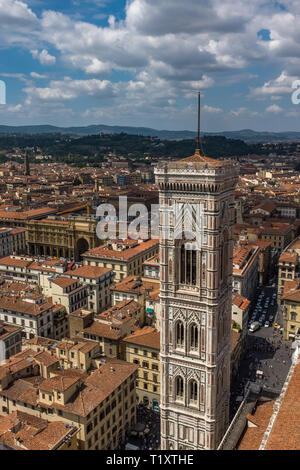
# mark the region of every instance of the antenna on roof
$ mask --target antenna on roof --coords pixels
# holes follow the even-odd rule
[[[197,146],[196,150],[200,151],[200,120],[201,114],[200,116],[200,111],[201,95],[199,90],[198,95],[198,125],[197,142]]]

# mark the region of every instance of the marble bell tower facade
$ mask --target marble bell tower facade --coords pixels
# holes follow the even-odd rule
[[[155,171],[160,200],[160,222],[161,330],[161,450],[202,450],[216,449],[229,425],[230,368],[232,281],[233,230],[235,213],[234,202],[234,192],[238,177],[238,165],[230,160],[219,161],[202,155],[198,147],[194,155],[176,162],[161,164]]]

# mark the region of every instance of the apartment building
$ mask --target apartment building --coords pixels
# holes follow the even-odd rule
[[[155,279],[153,283],[151,278],[142,278],[139,276],[129,276],[121,281],[117,283],[111,288],[112,296],[112,305],[115,305],[119,302],[123,300],[133,300],[137,302],[141,305],[142,309],[141,310],[143,315],[141,319],[142,325],[145,323],[145,308],[146,300],[151,293],[158,295],[160,288],[160,282]]]
[[[292,241],[293,237],[293,226],[289,223],[270,222],[266,223],[261,227],[262,231],[261,240],[268,241],[272,243],[272,248],[277,249],[283,251],[286,246]]]
[[[114,282],[115,272],[110,268],[105,268],[97,266],[89,266],[85,265],[65,272],[64,276],[74,279],[78,279],[78,281],[87,286],[88,294],[88,300],[87,307],[90,311],[94,311],[95,313],[99,313],[111,306],[111,294],[110,289]]]
[[[242,342],[246,339],[249,314],[250,305],[250,301],[242,296],[235,292],[232,295],[232,320],[234,323],[234,328],[239,329],[242,333]]]
[[[160,257],[159,253],[153,257],[147,260],[143,263],[144,269],[144,276],[148,278],[152,278],[160,280]]]
[[[53,258],[45,259],[36,257],[36,258],[28,256],[21,256],[12,255],[0,259],[0,276],[8,276],[14,279],[38,284],[44,290],[44,283],[49,276],[56,274],[63,274],[67,269],[68,265],[66,261],[60,260]],[[47,289],[47,281],[45,287]]]
[[[49,422],[36,416],[19,411],[15,411],[6,416],[0,416],[0,442],[4,444],[10,450],[50,451],[55,450],[77,450],[78,446],[77,439],[78,428],[76,426],[58,421]]]
[[[281,255],[278,262],[278,300],[280,300],[283,294],[285,286],[286,281],[293,281],[297,280],[300,276],[300,237],[299,237],[291,243],[285,250]]]
[[[132,300],[125,300],[98,315],[88,311],[80,310],[69,315],[70,327],[70,337],[73,339],[83,338],[95,341],[99,344],[101,354],[110,357],[123,357],[122,346],[121,339],[128,335],[141,326],[142,310],[141,305]]]
[[[4,321],[0,320],[0,362],[21,351],[22,337],[22,328],[18,326],[14,326],[9,324],[4,323]],[[1,343],[4,346],[1,349]]]
[[[12,228],[0,227],[0,257],[4,257],[12,254],[25,253],[26,249],[25,230],[20,228]]]
[[[19,296],[11,296],[0,295],[0,320],[14,326],[18,326],[22,328],[22,336],[28,339],[38,336],[45,336],[52,337],[53,333],[53,308],[54,306],[51,301],[43,296],[43,295],[35,293],[29,293],[23,297]]]
[[[145,241],[137,240],[114,240],[106,244],[82,254],[83,262],[84,265],[96,266],[113,269],[115,276],[115,281],[118,282],[131,275],[140,276],[143,274],[143,262],[148,259],[151,258],[158,253],[159,244],[158,240],[149,240]]]
[[[99,356],[100,352],[100,346],[98,342],[93,341],[81,340],[83,341],[77,340],[76,341],[69,339],[65,338],[64,340],[56,344],[56,355],[60,362],[61,367],[64,369],[78,369],[86,371],[89,371],[94,364],[93,361],[95,357]]]
[[[54,304],[59,304],[64,306],[68,314],[69,314],[81,308],[86,309],[88,305],[88,288],[85,284],[81,284],[77,279],[75,279],[63,276],[59,277],[54,276],[49,278],[49,286],[48,295],[51,295]]]
[[[285,288],[281,298],[281,301],[283,313],[283,335],[286,340],[294,340],[296,336],[300,334],[300,278],[293,281],[285,281]]]
[[[7,416],[16,411],[21,411],[51,422],[59,421],[68,425],[75,426],[79,430],[77,436],[79,450],[116,450],[125,437],[125,433],[136,425],[136,380],[138,366],[118,359],[104,359],[101,367],[87,376],[80,371],[73,369],[63,371],[58,369],[50,371],[47,377],[41,372],[40,363],[36,361],[37,356],[44,355],[44,362],[52,356],[47,352],[36,353],[27,350],[10,359],[6,364],[0,366],[0,416]]]
[[[234,250],[233,259],[233,291],[246,298],[252,300],[256,290],[258,283],[259,252],[260,252],[259,247],[250,245],[242,245]]]
[[[136,331],[132,334],[123,339],[123,341],[126,345],[125,354],[126,361],[138,365],[138,374],[136,384],[137,401],[154,410],[159,412],[160,394],[160,333],[152,327],[145,327]]]

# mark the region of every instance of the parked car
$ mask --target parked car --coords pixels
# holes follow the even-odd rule
[[[259,322],[253,322],[250,327],[249,330],[250,332],[254,332],[259,329],[261,325],[260,326]]]
[[[270,322],[268,321],[266,321],[264,325],[264,327],[269,327],[270,326]]]

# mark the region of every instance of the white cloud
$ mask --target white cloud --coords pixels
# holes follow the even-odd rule
[[[262,87],[256,88],[251,90],[250,96],[259,98],[264,97],[269,97],[273,99],[280,99],[280,95],[288,94],[292,94],[293,90],[292,89],[292,84],[298,77],[289,76],[287,72],[283,71],[276,79],[266,82]]]
[[[279,106],[275,104],[272,105],[266,108],[266,112],[271,113],[278,114],[284,111],[283,110],[280,106]]]
[[[109,97],[113,97],[117,92],[116,86],[110,82],[106,80],[101,81],[96,79],[86,80],[73,80],[67,76],[63,81],[51,81],[48,87],[38,88],[32,86],[24,89],[27,95],[26,104],[31,104],[37,101],[52,102],[66,101],[78,98],[79,97],[92,97],[100,99],[104,99]]]
[[[33,12],[24,2],[17,0],[0,0],[0,41],[1,47],[5,47],[9,45],[20,45],[24,46],[29,45],[32,41],[32,35],[38,27],[39,23],[37,16]]]
[[[248,110],[244,107],[240,107],[239,109],[230,111],[230,114],[233,116],[237,117],[245,113]]]
[[[44,75],[34,72],[31,72],[30,75],[32,78],[37,79],[46,79],[47,77],[48,76]]]
[[[203,111],[214,114],[218,114],[223,112],[224,111],[220,108],[210,106],[206,105],[204,105],[202,109],[203,109]]]
[[[37,50],[32,50],[31,53],[33,57],[33,58],[38,59],[41,64],[43,65],[50,66],[55,64],[56,62],[56,57],[49,54],[47,50],[45,49],[44,49],[40,52]]]

